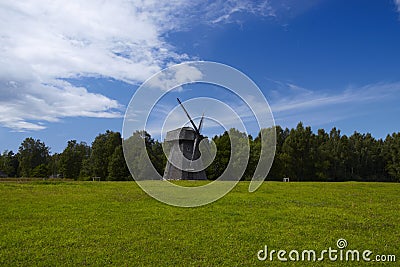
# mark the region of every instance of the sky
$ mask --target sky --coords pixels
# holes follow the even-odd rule
[[[177,63],[199,60],[218,62],[234,67],[252,79],[262,92],[270,105],[276,124],[291,128],[301,121],[316,131],[321,128],[329,131],[333,126],[341,129],[343,134],[351,135],[355,131],[372,134],[375,138],[384,138],[388,134],[400,131],[400,0],[344,1],[340,0],[200,1],[171,0],[167,1],[139,0],[94,0],[78,1],[27,0],[23,1],[1,1],[0,9],[0,151],[9,150],[17,151],[21,142],[27,137],[43,140],[53,153],[61,153],[70,139],[91,143],[98,134],[110,130],[121,132],[125,113],[131,99],[142,83],[160,70]],[[153,113],[166,113],[177,107],[175,96],[185,101],[195,97],[226,98],[228,104],[234,104],[236,100],[220,89],[205,85],[182,87],[167,94]],[[187,110],[198,120],[203,112],[188,105]],[[185,115],[177,109],[176,121],[187,123]],[[162,124],[162,119],[153,115],[153,125]],[[202,108],[210,118],[217,110]],[[205,131],[213,125],[211,120],[204,120]],[[201,94],[192,93],[202,86]]]

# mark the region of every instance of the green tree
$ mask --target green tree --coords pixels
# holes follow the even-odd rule
[[[290,132],[288,128],[287,128],[283,130],[280,126],[276,126],[275,128],[276,134],[276,144],[274,160],[272,166],[268,175],[268,179],[273,180],[277,180],[282,181],[282,178],[287,176],[287,170],[285,165],[285,161],[287,161],[287,154],[284,154],[282,150],[284,144],[286,139],[289,135]],[[259,144],[260,142],[260,133],[256,139],[255,138],[255,143]],[[263,128],[261,131],[264,130]]]
[[[304,128],[303,124],[300,122],[295,129],[291,130],[282,147],[284,165],[286,170],[289,177],[294,179],[300,181],[310,180],[314,178],[314,165],[311,147],[313,142],[313,134],[310,127]]]
[[[206,172],[208,179],[213,180],[217,179],[218,177],[222,175],[228,165],[230,159],[231,151],[231,145],[229,135],[227,131],[225,131],[222,135],[218,136],[214,136],[213,139],[212,139],[216,146],[217,152],[214,160],[206,170]]]
[[[250,149],[249,138],[246,134],[232,127],[229,131],[229,135],[234,145],[231,152],[232,158],[230,163],[232,167],[232,176],[236,176],[240,175],[240,179],[244,180],[246,168],[249,161],[251,159],[250,154],[250,150],[247,151],[247,149]],[[249,158],[246,157],[247,152],[249,154]],[[233,180],[238,177],[232,177]],[[226,178],[231,179],[231,176]],[[245,165],[243,164],[248,163]]]
[[[107,181],[108,180],[112,181],[123,180],[131,180],[131,177],[127,166],[124,157],[123,152],[122,145],[118,145],[120,146],[116,147],[114,152],[109,162],[108,169],[108,173],[109,173]]]
[[[262,129],[255,139],[234,129],[212,138],[218,151],[212,164],[205,170],[209,179],[216,179],[226,170],[231,156],[231,141],[229,135],[239,144],[236,162],[232,162],[234,169],[247,159],[243,158],[245,146],[250,145],[250,155],[248,165],[241,179],[250,180],[257,169],[262,146],[270,149],[275,146],[275,159],[267,178],[281,180],[285,175],[300,181],[310,180],[331,181],[358,180],[363,181],[400,181],[400,133],[394,133],[387,136],[385,140],[373,138],[370,133],[362,134],[355,132],[349,137],[341,134],[340,130],[334,128],[327,134],[324,129],[319,129],[317,134],[313,134],[310,127],[306,127],[300,122],[295,129],[283,129],[278,126],[266,129]],[[129,177],[123,156],[128,158],[130,164],[129,168],[145,179],[157,179],[149,169],[143,168],[148,156],[159,175],[163,174],[166,163],[166,157],[161,143],[153,138],[146,131],[137,131],[128,139],[123,142],[129,149],[122,154],[122,141],[120,133],[108,131],[103,134],[99,134],[92,143],[92,148],[84,143],[78,143],[74,140],[68,142],[67,146],[61,154],[49,155],[49,149],[42,141],[27,137],[22,143],[17,154],[6,150],[0,157],[0,169],[11,177],[23,175],[41,177],[62,172],[65,177],[87,179],[93,176],[99,176],[104,180],[123,180]],[[276,135],[276,145],[269,142],[261,145],[261,134],[268,136],[275,131]],[[146,150],[141,149],[144,143]]]
[[[64,150],[60,156],[59,170],[63,175],[64,178],[71,178],[78,179],[81,169],[83,160],[89,157],[90,149],[88,145],[84,142],[79,143],[78,144],[76,140],[68,141],[67,147]]]
[[[329,169],[331,164],[330,159],[330,151],[328,146],[329,142],[329,136],[325,131],[324,129],[319,129],[317,134],[314,139],[314,148],[315,152],[313,162],[314,160],[315,172],[315,178],[320,181],[327,181],[329,178]]]
[[[48,167],[49,173],[50,173],[52,177],[57,177],[61,174],[59,170],[60,170],[60,154],[58,153],[54,153],[56,154],[51,155],[48,162]]]
[[[256,169],[259,159],[260,152],[261,148],[260,144],[256,142],[250,134],[248,137],[248,138],[250,149],[250,154],[249,159],[243,178],[243,180],[251,180]]]
[[[129,163],[129,168],[133,173],[136,179],[159,179],[163,174],[166,162],[166,157],[163,151],[161,143],[153,139],[150,134],[145,131],[135,131],[129,138],[124,140],[124,154],[126,158]],[[154,176],[154,173],[151,168],[147,164],[149,158],[154,168],[158,173],[159,175]],[[146,147],[143,150],[143,144]]]
[[[82,161],[81,171],[80,169],[79,178],[81,180],[90,180],[93,175],[94,171],[93,170],[93,165],[90,157],[87,158]]]
[[[105,134],[100,134],[97,136],[92,144],[92,152],[90,158],[91,163],[92,167],[92,175],[99,176],[102,180],[106,180],[108,176],[108,166],[111,158],[116,148],[122,144],[121,134],[119,132],[115,132],[107,130]]]
[[[18,155],[14,154],[13,151],[11,151],[5,150],[1,156],[0,154],[0,170],[1,170],[6,173],[9,177],[17,177],[19,174],[19,164]]]
[[[330,151],[329,162],[330,160],[330,164],[328,175],[330,181],[338,181],[343,180],[343,178],[341,174],[341,149],[342,151],[341,144],[341,131],[334,128],[336,127],[332,128],[329,134],[329,140],[327,146],[328,151]]]
[[[388,135],[385,140],[384,147],[384,151],[383,155],[385,159],[386,162],[385,167],[391,181],[395,181],[400,182],[400,133],[393,133],[392,135]]]
[[[49,147],[46,146],[44,142],[41,142],[38,138],[38,141],[30,137],[25,139],[21,144],[19,148],[19,162],[21,171],[21,175],[26,177],[30,177],[34,168],[42,164],[46,164],[49,157]]]
[[[152,164],[157,171],[161,176],[163,175],[167,160],[167,159],[163,150],[162,144],[156,140],[153,139],[149,133],[145,132],[141,132],[140,135],[140,139],[144,139],[147,153],[150,160]]]
[[[37,166],[31,171],[31,177],[40,178],[47,178],[49,173],[49,170],[47,165],[45,164],[41,164]]]
[[[371,181],[375,181],[384,179],[385,173],[385,167],[384,159],[382,153],[383,148],[383,144],[382,140],[377,140],[372,137],[370,133],[362,134],[355,132],[349,139],[349,143],[350,149],[344,153],[348,158],[349,162],[346,167],[351,169],[351,178],[356,180]]]

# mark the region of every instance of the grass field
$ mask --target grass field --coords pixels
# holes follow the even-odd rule
[[[336,242],[340,237],[348,241],[347,249],[372,250],[374,254],[396,255],[396,263],[386,263],[385,266],[398,266],[400,262],[400,184],[380,183],[297,183],[267,182],[255,193],[247,193],[248,183],[242,182],[225,197],[209,205],[197,208],[179,208],[165,205],[149,197],[133,182],[40,182],[18,183],[6,182],[0,184],[0,265],[7,266],[57,266],[61,265],[170,266],[267,266],[275,265],[296,266],[365,266],[365,262],[330,262],[326,256],[324,262],[278,262],[276,255],[273,261],[259,261],[256,253],[267,245],[269,249],[283,249],[288,252],[293,249],[300,251],[307,249],[319,252],[330,247],[336,249]]]

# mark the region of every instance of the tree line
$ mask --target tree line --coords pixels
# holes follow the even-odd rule
[[[327,132],[323,129],[319,129],[316,133],[312,132],[311,127],[306,127],[300,122],[295,129],[284,129],[278,126],[260,131],[276,131],[276,151],[274,161],[266,180],[280,180],[284,177],[288,177],[293,181],[373,181],[400,182],[400,133],[394,133],[383,139],[375,139],[370,133],[364,134],[355,132],[350,136],[342,135],[340,130],[334,128]],[[74,140],[68,141],[66,148],[60,153],[50,154],[50,148],[46,146],[44,142],[29,137],[22,142],[17,153],[5,150],[0,156],[0,171],[10,177],[60,177],[78,180],[88,180],[95,176],[108,181],[124,180],[128,181],[132,179],[124,158],[121,134],[110,130],[98,135],[91,145]],[[217,149],[216,156],[213,162],[206,170],[208,178],[212,180],[218,178],[224,171],[229,161],[231,151],[229,134],[234,136],[244,142],[249,142],[250,150],[249,162],[241,180],[250,180],[256,168],[261,148],[261,132],[254,138],[231,128],[228,132],[212,137]],[[146,132],[135,132],[132,137],[140,138],[145,141],[147,152],[156,170],[162,175],[167,161],[162,148],[162,143],[154,139]],[[133,168],[140,168],[140,156],[137,156],[137,163],[133,164]]]

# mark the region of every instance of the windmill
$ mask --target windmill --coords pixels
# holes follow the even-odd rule
[[[179,99],[177,98],[178,102],[187,116],[193,128],[189,127],[183,127],[167,132],[165,141],[170,149],[169,156],[163,178],[165,180],[205,180],[207,179],[205,171],[203,169],[202,163],[200,158],[201,154],[199,148],[200,141],[207,137],[204,137],[201,133],[203,123],[204,115],[201,117],[198,128]]]

